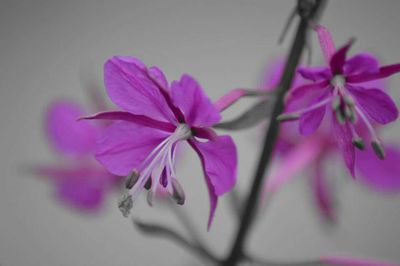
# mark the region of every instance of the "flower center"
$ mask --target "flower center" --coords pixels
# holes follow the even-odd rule
[[[149,190],[148,197],[149,204],[152,204],[152,200],[153,196],[157,191],[159,189],[167,191],[176,199],[178,204],[184,204],[184,193],[182,188],[176,179],[175,166],[175,153],[178,142],[192,138],[192,133],[190,127],[185,124],[180,124],[173,133],[156,146],[144,160],[138,169],[133,171],[136,175],[130,175],[127,181],[126,188],[131,189],[130,194],[130,200],[134,201],[143,189],[145,187]]]
[[[335,75],[331,80],[330,82],[333,87],[338,88],[343,88],[346,82],[344,76],[340,75]]]

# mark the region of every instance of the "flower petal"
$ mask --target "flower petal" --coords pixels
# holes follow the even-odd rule
[[[162,88],[167,91],[169,90],[169,87],[168,82],[163,72],[158,68],[159,67],[153,66],[148,69],[149,76]]]
[[[48,139],[54,148],[58,151],[67,154],[83,156],[94,152],[96,141],[99,131],[100,130],[88,121],[77,122],[78,118],[84,115],[83,109],[78,105],[70,101],[60,100],[51,104],[47,110],[46,117],[46,130]]]
[[[315,173],[312,179],[313,194],[317,205],[318,209],[324,218],[328,221],[335,221],[335,215],[334,200],[332,191],[321,168],[322,168],[321,161],[318,161],[315,169]]]
[[[331,58],[330,63],[331,70],[333,75],[339,74],[343,74],[344,70],[344,65],[346,61],[346,56],[348,51],[352,45],[354,41],[354,39],[351,39],[348,43],[336,51]]]
[[[370,188],[384,192],[400,192],[400,147],[394,145],[390,146],[389,145],[385,147],[386,156],[384,160],[378,159],[372,149],[370,148],[364,151],[358,151],[356,155],[356,168],[360,174],[359,179]]]
[[[351,86],[347,84],[346,87],[352,94],[356,99],[357,102],[368,115],[378,123],[382,124],[386,124],[392,122],[398,118],[398,110],[393,100],[386,93],[379,89],[374,88],[372,89],[368,89],[360,87]]]
[[[352,143],[352,135],[351,130],[348,125],[347,122],[343,125],[339,124],[335,116],[335,114],[332,114],[332,121],[333,133],[337,141],[339,148],[342,152],[345,164],[348,169],[353,177],[355,176],[354,172],[355,158],[355,149]]]
[[[150,72],[140,60],[132,57],[114,56],[105,63],[104,70],[104,80],[108,95],[114,103],[123,109],[138,115],[145,115],[158,120],[173,122],[175,121],[175,117],[168,102],[168,94],[159,87],[157,83],[163,83],[161,76],[160,70],[153,68]]]
[[[319,127],[325,115],[326,109],[326,105],[324,105],[316,109],[303,113],[300,118],[299,123],[299,131],[301,135],[307,136],[313,134]],[[318,102],[314,102],[315,105]],[[320,101],[321,99],[317,100]]]
[[[129,112],[119,111],[106,111],[108,112],[103,112],[80,118],[80,120],[105,119],[103,120],[120,120],[135,123],[139,125],[153,128],[170,132],[174,132],[176,127],[169,123],[155,120],[146,116],[140,115],[136,115]]]
[[[64,203],[84,211],[99,211],[107,191],[113,188],[118,184],[119,178],[110,174],[103,168],[96,166],[88,166],[87,161],[85,164],[81,164],[59,167],[38,167],[34,169],[35,173],[52,179],[56,187],[56,197]]]
[[[302,67],[298,69],[298,72],[303,78],[314,81],[329,80],[331,79],[331,72],[329,68],[325,67]]]
[[[331,58],[335,52],[335,46],[332,38],[330,33],[327,28],[321,25],[318,25],[314,27],[314,29],[318,36],[320,46],[324,56],[326,63],[330,63]]]
[[[344,67],[344,74],[347,75],[352,75],[366,73],[377,73],[379,70],[379,63],[376,57],[369,53],[360,53],[350,58],[345,62]]]
[[[208,225],[210,227],[216,207],[216,197],[220,196],[229,191],[233,188],[236,182],[237,160],[237,154],[235,144],[230,136],[217,136],[219,137],[211,141],[204,142],[194,141],[190,141],[191,146],[195,149],[201,159],[206,182],[209,190],[211,207]]]
[[[275,173],[268,178],[265,184],[264,194],[270,191],[274,192],[278,190],[282,186],[297,176],[298,173],[312,165],[315,161],[320,155],[323,149],[323,145],[320,142],[318,138],[308,138],[301,142],[280,158],[282,158],[280,164],[281,165]]]
[[[139,167],[142,162],[158,144],[162,142],[170,133],[152,128],[142,126],[134,123],[123,121],[117,121],[112,124],[105,130],[104,134],[100,140],[98,146],[96,153],[96,159],[108,169],[112,173],[116,175],[125,176],[129,174],[134,169]]]
[[[195,79],[190,76],[185,74],[181,77],[180,81],[173,81],[171,88],[171,95],[174,103],[183,113],[185,117],[185,122],[190,126],[211,126],[219,121],[220,121],[221,117],[217,109],[209,99]]]
[[[380,67],[378,72],[376,73],[366,73],[353,75],[346,77],[346,82],[353,83],[357,83],[366,82],[379,79],[385,78],[392,75],[397,73],[400,72],[400,64],[392,64],[394,65],[389,65],[381,67]]]
[[[293,88],[290,92],[288,97],[291,98],[300,98],[305,96],[309,93],[313,93],[313,92],[321,90],[325,88],[330,84],[328,80],[326,80],[316,83],[314,83],[302,85],[298,87]]]
[[[232,90],[226,94],[224,95],[215,102],[214,105],[219,112],[221,112],[236,102],[241,98],[244,96],[246,96],[248,92],[246,89],[237,88]]]

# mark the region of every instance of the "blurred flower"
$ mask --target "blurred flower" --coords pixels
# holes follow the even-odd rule
[[[45,119],[45,128],[48,141],[54,149],[60,156],[56,165],[40,166],[35,167],[34,170],[37,174],[48,177],[54,183],[56,191],[56,197],[64,203],[83,211],[99,211],[103,205],[106,194],[112,189],[119,185],[120,178],[111,174],[103,167],[96,162],[93,158],[97,138],[103,127],[94,124],[88,121],[77,122],[77,119],[85,114],[83,108],[74,102],[64,100],[60,100],[52,103],[47,109]]]
[[[400,64],[379,67],[377,59],[370,54],[360,53],[346,60],[346,55],[354,40],[352,40],[339,49],[335,50],[333,41],[327,29],[321,26],[315,26],[319,37],[321,47],[328,67],[303,67],[298,70],[299,74],[305,79],[314,83],[299,86],[291,90],[288,99],[288,103],[300,101],[304,104],[303,108],[283,114],[280,119],[287,120],[299,120],[299,130],[302,135],[310,135],[318,129],[325,115],[327,107],[331,116],[331,122],[332,132],[343,154],[347,168],[354,177],[355,148],[364,149],[364,141],[356,127],[357,119],[360,118],[368,132],[372,147],[378,157],[383,159],[385,155],[384,150],[377,136],[371,121],[381,124],[386,124],[398,119],[398,110],[392,99],[380,88],[370,88],[367,82],[387,77],[400,71]]]
[[[307,136],[302,136],[296,129],[297,125],[293,123],[281,123],[279,136],[274,153],[274,164],[276,164],[265,185],[264,198],[267,193],[276,191],[283,185],[301,173],[310,177],[314,199],[317,206],[321,214],[329,220],[335,220],[334,199],[334,193],[327,179],[325,167],[340,151],[337,144],[331,133],[329,123],[326,122],[321,124],[320,128],[314,134]],[[400,191],[400,174],[399,164],[395,162],[400,160],[400,148],[394,145],[390,146],[386,146],[386,156],[385,160],[381,160],[376,157],[373,150],[368,147],[363,151],[356,151],[356,165],[358,180],[373,190],[387,193]],[[285,63],[280,59],[267,67],[264,78],[263,87],[267,90],[271,90],[277,87]],[[304,103],[300,101],[288,101],[285,108],[286,113],[294,110]],[[294,88],[304,85],[305,81],[301,76],[297,75],[294,80],[293,85]],[[366,129],[363,124],[357,123],[355,126],[364,137]],[[384,84],[374,81],[368,81],[366,85],[378,86],[382,88]],[[376,128],[375,124],[372,125]]]
[[[175,151],[178,144],[186,142],[196,151],[200,158],[203,167],[205,178],[209,193],[211,207],[208,224],[210,228],[217,203],[218,197],[231,189],[236,181],[236,169],[237,161],[236,148],[230,136],[219,136],[210,128],[221,119],[218,111],[205,94],[199,84],[189,75],[183,75],[179,81],[173,81],[170,87],[160,68],[154,67],[147,68],[140,60],[131,57],[115,56],[106,62],[104,69],[107,92],[112,101],[124,111],[114,111],[99,113],[85,119],[101,119],[118,120],[107,128],[99,144],[95,157],[111,172],[118,175],[129,176],[130,197],[125,197],[120,206],[123,210],[125,205],[130,208],[132,203],[146,186],[149,190],[150,201],[159,186],[166,188],[178,201],[178,204],[183,204],[184,200],[183,190],[176,178],[175,167]]]

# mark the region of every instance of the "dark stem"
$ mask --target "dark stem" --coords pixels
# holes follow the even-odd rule
[[[279,123],[276,118],[281,114],[284,108],[284,97],[290,87],[303,50],[306,42],[306,35],[310,21],[313,20],[322,5],[323,0],[298,0],[297,12],[301,18],[298,26],[296,35],[293,43],[280,81],[278,95],[274,106],[270,124],[264,138],[264,142],[257,168],[254,177],[254,181],[244,206],[241,216],[241,221],[232,247],[226,259],[220,264],[223,266],[236,266],[245,256],[244,245],[253,222],[257,208],[264,177],[272,154],[279,130]]]

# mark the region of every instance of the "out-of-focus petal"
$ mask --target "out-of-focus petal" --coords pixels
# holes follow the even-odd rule
[[[98,128],[88,121],[77,122],[78,118],[84,115],[83,109],[78,105],[69,101],[62,100],[52,103],[47,110],[46,117],[46,130],[48,139],[54,148],[58,151],[66,154],[77,155],[77,156],[86,155],[94,152],[97,137],[99,132]]]
[[[352,143],[352,134],[347,122],[343,125],[339,124],[334,114],[332,116],[332,125],[334,137],[336,138],[339,148],[342,152],[345,164],[348,169],[353,177],[355,176],[354,170],[355,160],[355,149]]]
[[[116,187],[119,178],[110,174],[102,167],[91,165],[87,163],[73,165],[54,167],[38,167],[33,170],[36,174],[50,178],[56,187],[55,196],[61,201],[73,207],[86,211],[98,211],[103,203],[106,191]]]
[[[313,194],[315,199],[316,204],[318,208],[319,212],[326,220],[331,221],[335,221],[335,213],[333,193],[332,189],[329,185],[323,172],[322,166],[320,160],[315,167],[315,173],[312,179]]]
[[[291,90],[288,97],[291,98],[300,98],[305,96],[309,93],[313,93],[313,92],[322,90],[323,89],[328,87],[330,83],[329,83],[328,79],[317,83],[314,83],[302,85]]]
[[[313,164],[323,150],[323,145],[318,138],[307,138],[300,143],[282,156],[280,163],[281,167],[267,179],[265,186],[264,193],[273,192],[277,191],[280,187],[294,178],[300,172],[306,168]]]
[[[331,58],[335,52],[335,46],[332,38],[330,33],[327,28],[321,25],[318,25],[314,27],[314,29],[318,36],[320,46],[324,56],[326,63],[330,63]]]
[[[386,93],[379,89],[374,88],[370,89],[365,88],[346,85],[347,88],[352,94],[356,99],[357,102],[366,113],[373,119],[378,123],[382,124],[386,124],[392,122],[398,118],[398,110],[393,100]]]
[[[221,117],[217,109],[211,101],[203,91],[199,84],[191,76],[187,75],[183,75],[179,81],[173,81],[171,88],[171,96],[174,103],[183,113],[185,117],[186,123],[190,126],[211,126],[220,121]]]
[[[376,57],[373,55],[369,53],[361,53],[354,56],[353,56],[346,61],[344,65],[344,74],[348,75],[352,75],[366,73],[377,73],[379,70],[379,63]]]
[[[385,149],[386,156],[384,160],[377,158],[375,154],[371,148],[369,148],[364,151],[357,151],[356,158],[356,168],[360,174],[358,177],[362,182],[372,189],[384,192],[400,192],[400,148],[397,146],[391,146],[387,145]]]
[[[299,131],[301,135],[307,136],[314,133],[319,127],[325,115],[326,110],[326,106],[324,105],[320,107],[311,111],[303,113],[300,118],[299,123]]]
[[[331,58],[330,63],[331,70],[333,75],[339,74],[343,74],[344,70],[344,65],[346,61],[347,52],[348,52],[354,41],[352,38],[348,43],[336,51]]]
[[[177,127],[167,122],[158,121],[143,115],[136,115],[129,112],[119,111],[106,111],[108,112],[103,112],[88,116],[83,117],[79,120],[105,119],[103,120],[120,120],[135,123],[139,125],[153,128],[170,132],[174,132]]]
[[[104,70],[104,80],[108,95],[114,103],[123,109],[138,115],[145,115],[158,120],[175,122],[175,117],[168,102],[168,93],[158,86],[158,82],[163,83],[162,79],[160,78],[161,74],[153,68],[152,76],[156,76],[154,80],[150,75],[145,65],[139,60],[132,57],[114,56],[105,63]]]
[[[107,128],[99,142],[98,148],[96,152],[96,159],[108,169],[112,173],[116,175],[125,176],[129,174],[134,169],[139,167],[142,162],[158,144],[162,142],[170,133],[152,128],[141,126],[134,123],[122,121],[115,122]]]
[[[298,72],[303,78],[314,81],[328,80],[331,79],[331,72],[329,68],[325,67],[303,67],[298,69]]]
[[[357,83],[366,82],[379,79],[385,78],[397,73],[400,72],[400,64],[391,64],[393,65],[388,65],[386,66],[380,67],[378,72],[376,73],[369,73],[357,74],[346,77],[346,82],[353,83]]]

